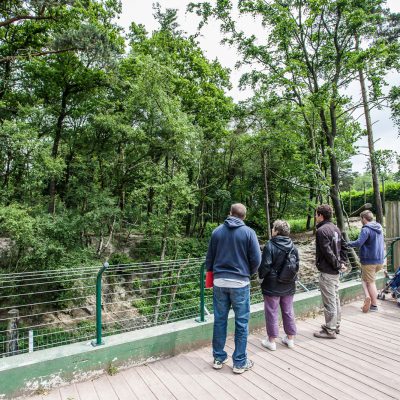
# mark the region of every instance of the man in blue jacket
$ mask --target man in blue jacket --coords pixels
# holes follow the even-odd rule
[[[214,230],[211,237],[206,258],[207,271],[212,271],[214,276],[213,287],[214,326],[213,333],[213,355],[214,359],[213,368],[219,369],[228,361],[228,355],[224,349],[226,341],[228,316],[231,305],[235,315],[235,349],[233,355],[233,372],[240,374],[252,368],[253,362],[247,358],[246,347],[247,349],[248,325],[250,310],[250,276],[256,273],[261,260],[261,252],[255,231],[245,225],[246,207],[242,204],[238,203],[231,206],[230,215],[225,222]]]
[[[349,242],[348,245],[352,247],[356,247],[360,249],[359,253],[361,265],[362,282],[364,290],[365,296],[364,304],[361,310],[365,313],[369,311],[377,311],[378,309],[376,302],[377,298],[377,290],[375,281],[376,277],[376,272],[382,269],[384,260],[384,237],[382,227],[379,223],[373,221],[373,215],[371,211],[367,210],[360,214],[361,221],[363,225],[359,237],[356,241]]]

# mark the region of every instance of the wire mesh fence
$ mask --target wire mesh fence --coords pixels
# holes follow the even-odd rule
[[[0,357],[5,357],[96,338],[96,279],[100,266],[6,274],[0,274]],[[105,269],[102,278],[101,302],[102,335],[107,336],[186,319],[199,317],[201,296],[200,273],[205,258],[188,258],[174,260],[112,265]],[[257,279],[250,282],[252,304],[264,301]],[[298,281],[297,292],[307,291],[319,287],[315,276],[311,279]],[[205,314],[213,312],[212,301],[212,290],[205,290],[204,295]],[[343,276],[342,280],[356,279],[359,275],[358,271],[351,271]]]
[[[0,274],[0,356],[3,357],[85,340],[93,337],[93,330],[95,326],[94,314],[95,306],[95,281],[98,265],[88,268],[78,268],[4,274]]]

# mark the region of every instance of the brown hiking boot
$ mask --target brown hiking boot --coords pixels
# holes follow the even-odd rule
[[[316,332],[314,332],[314,337],[320,338],[331,339],[336,339],[336,333],[329,333],[324,329],[321,330]]]

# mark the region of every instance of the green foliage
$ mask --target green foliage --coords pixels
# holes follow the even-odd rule
[[[290,227],[291,233],[297,233],[306,231],[307,219],[303,218],[299,219],[288,219],[287,222],[289,223]]]
[[[344,207],[348,214],[349,213],[356,210],[365,204],[364,199],[364,191],[354,191],[350,192],[343,192],[341,195]],[[400,201],[400,183],[385,183],[385,201]],[[370,189],[365,191],[365,199],[367,203],[372,203],[373,207],[372,211],[375,212],[375,203],[372,189]],[[351,211],[350,208],[350,196],[351,198]],[[381,197],[382,195],[382,186],[381,188]]]

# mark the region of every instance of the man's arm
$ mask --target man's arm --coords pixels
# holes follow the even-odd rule
[[[212,235],[209,242],[206,258],[205,264],[206,266],[206,270],[209,271],[213,271],[213,267],[215,256],[215,248],[214,244],[213,235]]]
[[[368,228],[364,229],[362,228],[358,239],[355,241],[349,241],[347,244],[348,246],[353,247],[359,248],[365,243],[369,236],[369,230]]]
[[[249,257],[250,275],[252,275],[256,273],[261,261],[261,253],[259,243],[256,235],[254,231],[251,231],[251,234],[249,248]]]
[[[317,232],[317,238],[319,246],[321,250],[321,254],[328,262],[334,270],[336,270],[340,269],[340,265],[339,261],[337,257],[333,251],[331,245],[332,239],[322,232]]]

